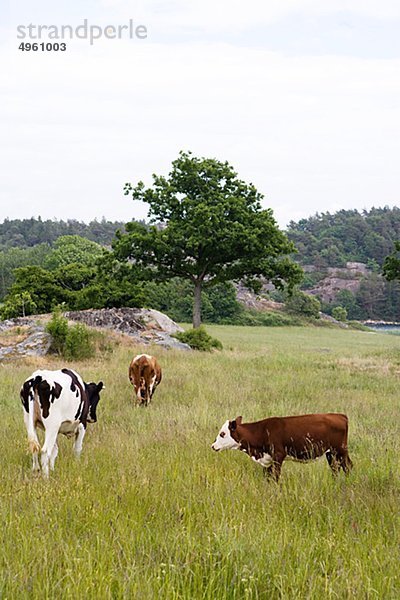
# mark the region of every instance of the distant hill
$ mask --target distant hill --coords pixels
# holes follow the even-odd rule
[[[103,245],[111,245],[111,242],[117,229],[124,229],[125,222],[114,221],[114,222],[103,219],[99,221],[93,220],[88,224],[75,220],[43,220],[39,217],[37,218],[23,219],[5,219],[3,223],[0,223],[0,249],[16,247],[23,248],[32,247],[43,243],[52,245],[58,237],[65,235],[78,235]]]
[[[320,267],[345,267],[347,262],[362,262],[368,264],[381,266],[386,256],[392,252],[394,240],[400,240],[400,208],[385,208],[373,208],[369,211],[341,210],[335,213],[323,213],[295,222],[290,223],[287,232],[288,236],[294,243],[298,251],[296,258],[302,264],[310,264]]]
[[[400,239],[400,208],[372,208],[370,211],[342,210],[335,213],[322,213],[289,225],[287,233],[299,252],[293,258],[303,265],[305,272],[302,288],[320,299],[324,310],[329,313],[336,305],[347,308],[349,319],[372,319],[400,320],[400,284],[396,281],[388,283],[381,275],[381,268],[385,257],[393,251],[394,242]]]

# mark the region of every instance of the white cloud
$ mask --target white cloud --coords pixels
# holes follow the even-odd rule
[[[180,149],[191,149],[197,154],[230,160],[243,179],[252,181],[266,196],[266,206],[272,206],[281,224],[318,211],[398,203],[400,182],[396,163],[400,142],[400,60],[364,60],[347,57],[287,57],[259,48],[248,48],[219,43],[164,43],[102,41],[91,47],[84,43],[70,43],[67,53],[37,55],[17,52],[13,39],[7,56],[1,51],[8,73],[0,78],[3,99],[0,120],[4,133],[0,157],[3,195],[0,217],[38,215],[87,219],[95,217],[128,218],[145,214],[121,193],[125,181],[149,180],[152,172],[167,172]],[[190,7],[190,22],[202,23],[199,2]],[[227,22],[211,9],[210,1],[202,2],[207,19],[216,16],[219,24]],[[174,3],[176,13],[182,10],[182,25],[187,15],[181,1]],[[251,17],[259,4],[252,0],[245,5]],[[239,13],[238,5],[231,3],[231,25]],[[302,6],[317,9],[317,2],[301,2]],[[273,2],[267,6],[279,13],[281,4]],[[150,3],[154,15],[158,5]]]

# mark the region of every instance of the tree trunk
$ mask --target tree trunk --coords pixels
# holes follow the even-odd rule
[[[198,328],[201,324],[201,298],[202,280],[200,279],[195,281],[194,294],[193,317],[193,328]]]

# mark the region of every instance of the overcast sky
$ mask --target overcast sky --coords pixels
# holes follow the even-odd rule
[[[254,183],[283,228],[288,222],[320,212],[400,204],[400,3],[396,0],[184,0],[98,0],[58,2],[47,0],[1,2],[0,86],[1,174],[0,218],[58,218],[127,220],[146,217],[146,207],[122,194],[124,182],[151,181],[151,173],[167,174],[180,149],[231,162],[243,180]],[[125,25],[131,20],[148,28],[148,39],[101,39],[90,45],[89,40],[66,40],[67,52],[20,52],[17,25],[81,25],[86,17],[91,25]]]

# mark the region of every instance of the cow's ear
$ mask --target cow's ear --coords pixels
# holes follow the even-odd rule
[[[236,416],[236,421],[237,425],[240,425],[242,422],[242,416],[238,416],[237,418]]]
[[[102,389],[105,389],[105,387],[102,381],[100,381],[97,385],[97,389],[99,393]]]
[[[231,431],[235,431],[236,429],[236,420],[234,420],[229,422],[229,430]]]

